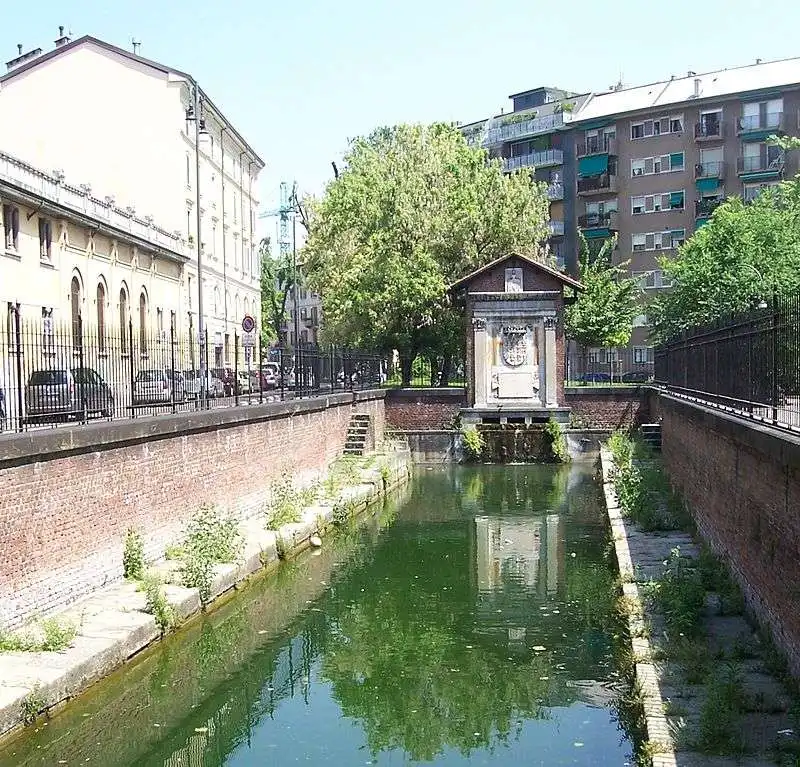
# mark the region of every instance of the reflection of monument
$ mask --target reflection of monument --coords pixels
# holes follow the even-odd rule
[[[561,420],[569,419],[563,393],[564,367],[564,344],[563,311],[565,301],[572,300],[581,286],[573,278],[527,256],[514,254],[498,259],[455,283],[451,289],[465,297],[468,322],[466,372],[469,409],[464,413],[465,420],[476,422],[512,418],[526,422],[548,420],[551,416]]]

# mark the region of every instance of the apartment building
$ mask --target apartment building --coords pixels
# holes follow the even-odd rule
[[[100,189],[114,193],[110,204],[135,216],[152,213],[166,231],[174,233],[190,257],[184,269],[181,312],[196,329],[200,326],[199,307],[202,290],[203,324],[209,333],[210,359],[218,366],[234,360],[233,341],[245,314],[260,315],[260,287],[255,220],[258,203],[254,189],[264,163],[228,118],[202,89],[192,75],[86,35],[73,41],[62,32],[50,50],[17,51],[0,80],[0,148],[33,166],[66,175],[87,190]],[[198,284],[198,248],[202,255],[202,284]]]
[[[576,239],[574,227],[567,227],[566,221],[574,218],[575,197],[568,192],[574,187],[576,165],[571,122],[588,97],[588,94],[577,94],[553,87],[541,87],[509,96],[514,110],[460,127],[468,143],[485,147],[492,158],[501,158],[505,169],[510,172],[525,168],[531,169],[535,180],[547,184],[547,194],[550,201],[550,237],[548,245],[559,266],[566,266],[571,254],[576,251]]]
[[[670,287],[657,259],[675,252],[727,197],[738,195],[749,201],[767,187],[799,172],[797,153],[786,154],[766,141],[771,134],[800,134],[800,57],[699,74],[694,72],[647,85],[625,88],[620,84],[602,93],[593,93],[575,99],[575,107],[559,133],[560,147],[572,146],[575,172],[564,155],[564,245],[570,249],[562,255],[568,269],[575,265],[576,229],[595,242],[617,234],[618,243],[614,258],[617,263],[629,262],[630,272],[640,281],[643,309],[636,322],[632,342],[636,363],[652,361],[645,305],[659,291]]]

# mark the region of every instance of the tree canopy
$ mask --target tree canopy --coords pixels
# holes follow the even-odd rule
[[[262,338],[266,341],[275,341],[281,339],[281,330],[287,317],[286,308],[287,299],[293,284],[293,273],[292,266],[288,259],[282,256],[274,257],[271,251],[271,242],[268,236],[261,240],[259,251],[261,268],[260,277],[261,301],[261,322]]]
[[[612,264],[611,256],[616,244],[616,238],[606,239],[599,251],[591,253],[583,236],[579,234],[580,242],[580,280],[585,290],[580,292],[575,303],[567,307],[565,315],[567,337],[586,347],[596,346],[605,347],[624,346],[630,341],[634,317],[641,312],[636,284],[632,279],[625,277],[624,265],[617,266]]]
[[[690,327],[713,321],[723,316],[753,308],[759,301],[769,299],[773,291],[778,295],[798,291],[800,283],[800,176],[764,191],[749,204],[737,197],[731,198],[715,210],[710,220],[689,238],[674,258],[661,258],[660,265],[673,284],[672,291],[666,291],[651,304],[647,313],[657,340],[662,341]]]
[[[444,124],[388,126],[351,142],[342,170],[308,212],[309,235],[303,253],[308,280],[322,296],[327,336],[331,341],[397,351],[409,361],[425,349],[451,346],[455,338],[446,289],[448,285],[474,268],[513,249],[544,258],[548,207],[543,185],[532,183],[529,173],[504,174],[499,160],[487,161],[486,151],[470,147],[457,129]]]

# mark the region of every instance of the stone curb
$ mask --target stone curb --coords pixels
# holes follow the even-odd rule
[[[24,724],[24,709],[35,709],[37,714],[54,708],[79,694],[162,637],[152,615],[145,613],[145,596],[132,582],[124,581],[96,592],[59,615],[80,625],[77,636],[69,648],[61,652],[18,652],[0,653],[0,745]],[[208,609],[212,609],[235,589],[242,588],[251,578],[270,571],[279,564],[277,538],[285,542],[285,557],[294,557],[310,546],[310,537],[317,533],[317,520],[331,521],[335,506],[331,504],[305,509],[300,523],[286,525],[276,532],[266,530],[260,515],[240,522],[245,543],[240,563],[216,565]],[[343,489],[338,499],[347,501],[353,517],[362,513],[373,503],[407,481],[411,472],[411,457],[407,450],[386,453],[384,463],[390,471],[385,485],[379,467],[362,470],[361,484]],[[180,585],[175,562],[162,561],[149,568],[165,579],[164,593],[176,614],[177,629],[200,613],[202,608],[197,588],[189,589]]]
[[[620,574],[623,584],[623,595],[634,602],[636,607],[634,614],[628,614],[628,628],[631,639],[631,650],[637,661],[635,665],[636,679],[640,689],[644,712],[648,742],[659,744],[664,749],[652,755],[652,767],[677,767],[674,745],[668,722],[664,713],[664,703],[660,689],[658,674],[651,660],[652,650],[649,640],[642,635],[644,607],[635,578],[635,572],[629,548],[626,522],[618,503],[611,478],[614,467],[613,458],[608,450],[601,446],[600,454],[604,497]]]

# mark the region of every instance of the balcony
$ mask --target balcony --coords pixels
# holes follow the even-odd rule
[[[617,230],[617,211],[609,211],[594,213],[587,213],[578,217],[578,224],[581,229],[588,230],[608,230],[609,233]]]
[[[548,200],[553,201],[562,200],[564,196],[563,182],[552,182],[547,187],[547,192],[546,192]]]
[[[782,174],[785,163],[785,157],[782,153],[776,156],[770,156],[766,153],[762,152],[759,156],[740,156],[737,160],[737,173],[740,177],[755,174],[762,176],[772,175],[777,176]]]
[[[725,197],[719,197],[717,198],[708,198],[695,201],[695,219],[706,219],[710,217],[715,209],[725,202]]]
[[[784,132],[785,128],[785,114],[782,112],[774,112],[772,113],[765,113],[740,117],[737,121],[737,131],[738,135],[761,132],[768,132],[777,133]]]
[[[726,139],[726,128],[724,123],[720,121],[703,121],[695,124],[694,131],[695,141],[699,143],[716,141]]]
[[[576,148],[577,158],[581,158],[598,154],[602,154],[617,155],[617,142],[615,137],[605,136],[598,136],[588,140],[584,143],[578,144]]]
[[[615,193],[617,190],[617,182],[616,175],[606,173],[577,179],[577,192],[579,196],[589,196],[610,193]]]
[[[516,157],[504,158],[504,170],[509,172],[524,168],[544,167],[551,165],[559,165],[563,164],[563,151],[558,149],[550,149]]]
[[[544,133],[555,131],[571,120],[571,113],[558,113],[525,119],[525,113],[514,113],[495,119],[499,126],[490,128],[487,137],[489,144],[496,144]]]
[[[0,180],[34,195],[41,200],[49,202],[80,215],[88,217],[184,258],[188,256],[188,251],[180,233],[166,231],[155,224],[150,216],[138,217],[132,208],[121,209],[116,206],[112,197],[105,197],[103,201],[91,195],[91,187],[85,184],[78,188],[65,183],[62,173],[59,177],[45,173],[9,155],[0,152]]]
[[[724,161],[710,161],[712,162],[699,163],[695,165],[695,179],[711,178],[712,179],[716,178],[719,179],[724,178],[725,170],[725,165]]]
[[[554,237],[559,236],[563,236],[565,232],[565,226],[563,221],[552,220],[548,222],[548,228],[550,232],[550,236]]]

